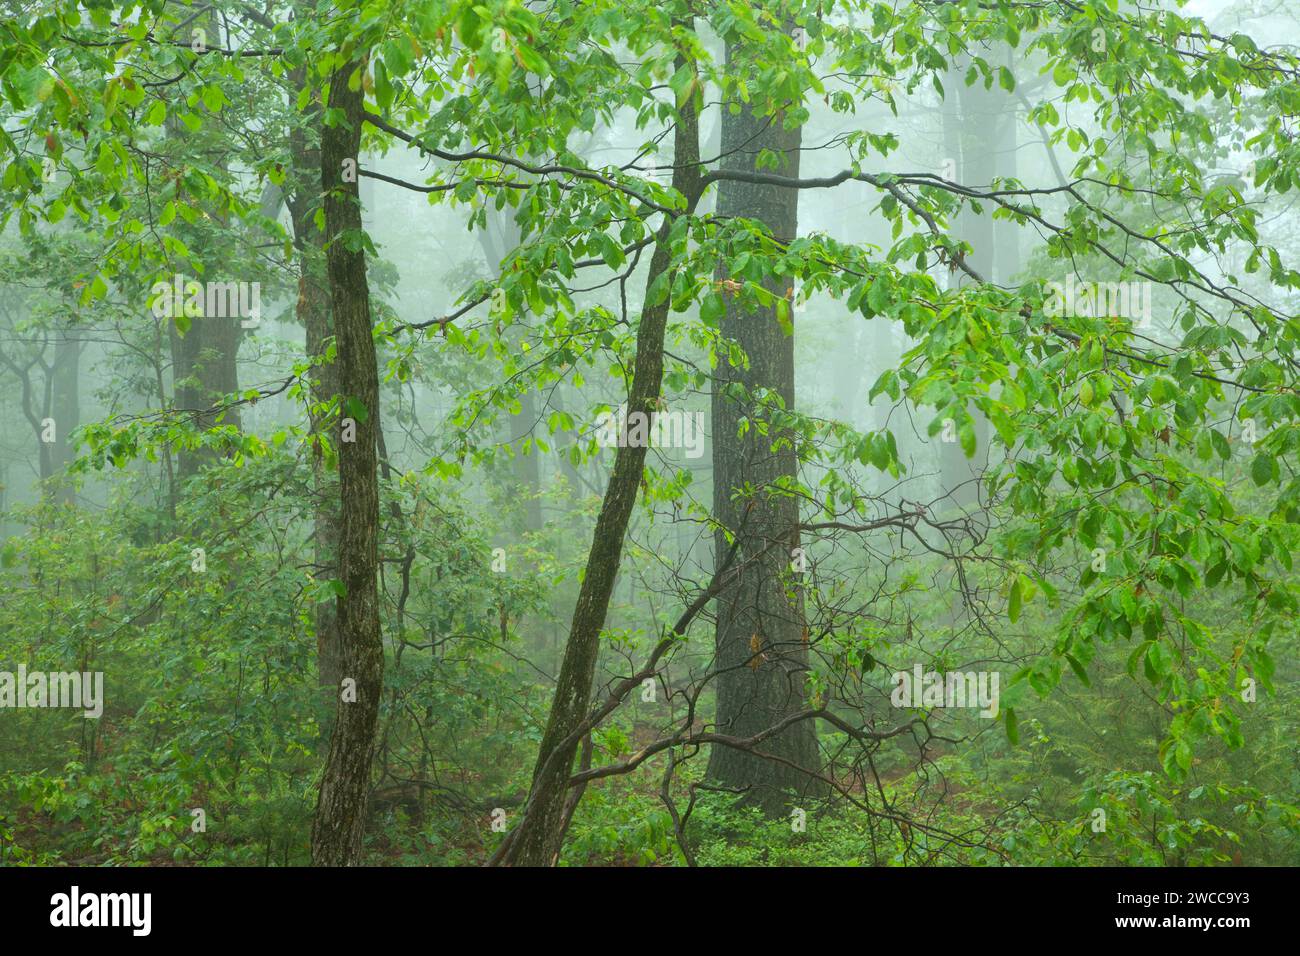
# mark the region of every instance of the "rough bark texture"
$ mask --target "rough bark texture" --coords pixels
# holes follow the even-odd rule
[[[315,865],[355,865],[360,861],[384,663],[377,592],[378,482],[374,425],[378,419],[378,372],[372,330],[365,257],[359,242],[362,228],[357,184],[342,181],[343,160],[358,157],[362,111],[362,92],[349,89],[348,78],[358,65],[354,62],[340,67],[330,80],[329,106],[343,114],[337,124],[323,129],[321,149],[327,240],[327,266],[337,340],[338,386],[345,405],[344,414],[356,418],[356,442],[339,443],[340,492],[342,513],[340,548],[341,579],[346,589],[338,604],[344,681],[355,680],[355,703],[340,698],[312,831],[312,858]]]
[[[287,201],[292,222],[299,265],[299,293],[295,313],[305,329],[305,351],[314,363],[310,423],[313,435],[322,435],[329,418],[315,407],[330,402],[338,392],[337,365],[322,358],[334,333],[328,281],[325,271],[324,236],[315,223],[321,165],[320,145],[322,114],[319,102],[313,99],[302,121],[290,132],[290,148],[295,180]],[[314,563],[318,579],[327,580],[338,577],[338,552],[341,520],[337,479],[326,466],[320,444],[313,446]],[[337,598],[318,601],[314,611],[319,685],[337,687],[343,676],[339,631]],[[305,68],[290,71],[291,89],[301,89],[307,81]]]
[[[727,383],[738,383],[750,391],[764,387],[778,393],[789,409],[795,404],[793,337],[783,332],[774,307],[742,311],[737,298],[729,296],[721,330],[724,337],[738,342],[750,361],[749,368],[733,367],[721,356],[712,395],[714,512],[723,527],[740,536],[739,558],[743,566],[739,581],[718,599],[716,632],[717,694],[716,722],[719,733],[749,738],[805,707],[804,683],[808,664],[802,602],[787,599],[786,584],[792,549],[798,546],[798,505],[794,499],[773,494],[773,482],[796,475],[796,453],[788,444],[773,451],[777,431],[761,437],[755,427],[738,437],[739,420],[757,411],[728,394]],[[747,788],[746,799],[774,815],[784,812],[787,790],[802,795],[817,790],[807,772],[819,770],[816,731],[812,721],[801,721],[762,745],[760,754],[715,745],[711,751],[707,774],[716,782],[732,788]],[[779,174],[798,178],[801,130],[783,130],[781,119],[758,116],[745,105],[738,113],[722,110],[722,168],[753,172],[760,150],[772,150],[784,158]],[[718,215],[755,219],[767,225],[777,239],[790,240],[797,234],[797,189],[722,180],[718,195]],[[791,279],[783,277],[766,282],[767,289],[784,298],[791,289]],[[715,542],[716,562],[724,561],[730,547],[725,535],[719,532]],[[730,278],[725,261],[717,269],[718,280]],[[747,483],[753,496],[732,498]]]
[[[529,801],[502,862],[534,866],[555,865],[563,840],[569,777],[580,739],[573,736],[588,712],[602,629],[617,575],[625,534],[642,478],[646,447],[620,447],[600,510],[546,728],[537,759]],[[656,408],[662,382],[664,337],[670,302],[666,300],[642,310],[628,410],[649,413]],[[675,134],[673,186],[687,197],[687,211],[694,210],[700,191],[698,120],[690,103],[682,107]],[[670,267],[671,256],[667,241],[671,221],[666,219],[660,230],[647,277],[647,287]]]

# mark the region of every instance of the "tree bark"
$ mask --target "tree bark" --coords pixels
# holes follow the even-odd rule
[[[324,235],[315,223],[321,162],[322,110],[318,99],[313,98],[300,122],[291,129],[289,136],[293,178],[286,201],[291,218],[299,267],[299,293],[295,308],[296,316],[305,329],[305,354],[313,362],[309,417],[312,434],[317,438],[312,449],[313,487],[313,534],[315,575],[326,580],[338,578],[338,550],[341,531],[338,480],[326,466],[321,441],[330,418],[322,409],[338,394],[338,372],[336,364],[323,358],[334,332],[330,306],[329,280],[325,274]],[[317,648],[318,684],[337,688],[343,676],[337,598],[319,599],[313,611]],[[290,89],[302,89],[307,83],[306,68],[296,68],[289,73]]]
[[[804,709],[808,649],[805,642],[802,599],[788,600],[786,586],[793,548],[799,546],[797,500],[773,493],[773,483],[796,476],[796,452],[788,443],[774,450],[780,436],[775,430],[763,437],[752,426],[743,437],[737,435],[741,417],[753,417],[758,410],[734,396],[727,385],[737,383],[750,393],[762,387],[776,392],[789,409],[795,401],[793,336],[783,332],[774,307],[742,310],[737,297],[725,296],[728,304],[720,325],[723,337],[739,343],[749,360],[749,368],[733,367],[720,355],[712,394],[714,514],[723,527],[739,537],[740,579],[717,600],[716,648],[717,732],[747,738]],[[820,767],[815,725],[802,720],[764,743],[761,755],[727,747],[712,747],[707,775],[724,786],[747,789],[745,800],[776,816],[785,811],[788,790],[800,795],[819,792],[812,776]],[[746,104],[737,112],[722,110],[722,169],[754,172],[759,151],[770,150],[782,157],[781,175],[798,178],[801,129],[783,130],[781,118],[758,115]],[[750,218],[764,223],[778,240],[791,241],[797,233],[798,189],[722,180],[718,195],[718,216]],[[778,296],[786,297],[792,287],[789,277],[770,277],[763,285]],[[721,531],[715,537],[715,561],[722,564],[731,546]],[[737,490],[748,483],[755,489],[753,497],[732,499]],[[718,263],[717,279],[730,278],[725,261]],[[726,57],[732,62],[737,51],[729,44]]]
[[[219,424],[242,425],[238,406],[223,410],[217,404],[223,396],[238,391],[237,359],[243,331],[239,317],[195,317],[182,337],[173,318],[167,322],[171,350],[174,407],[192,415],[194,428],[205,431]],[[212,449],[201,447],[195,449],[181,448],[177,454],[177,477],[181,480],[192,476],[215,457]],[[188,229],[178,223],[175,228],[184,235],[188,246],[204,257],[205,267],[218,258],[208,237],[202,235],[199,228]],[[168,109],[164,127],[168,138],[184,140],[192,135],[179,118],[179,110]],[[220,35],[219,20],[214,10],[195,22],[207,29],[209,37]],[[212,214],[220,226],[225,226],[225,214],[213,209]],[[208,280],[219,274],[219,269],[207,268],[204,275]],[[200,276],[186,276],[198,280]]]
[[[550,866],[557,862],[564,835],[569,777],[580,739],[574,733],[587,714],[599,648],[599,638],[617,576],[625,534],[643,475],[646,448],[626,445],[617,449],[614,467],[601,506],[545,732],[536,763],[530,795],[524,814],[501,861],[517,865]],[[665,331],[671,296],[662,302],[642,309],[628,409],[649,414],[656,409],[663,376]],[[681,106],[674,136],[674,187],[686,197],[686,214],[692,213],[699,199],[700,185],[698,119],[693,102]],[[668,237],[673,220],[667,217],[660,227],[647,278],[647,289],[670,267],[671,259]]]
[[[339,601],[339,623],[345,690],[349,680],[355,682],[355,701],[341,693],[312,829],[312,860],[317,865],[354,865],[360,862],[384,664],[378,601],[378,497],[377,450],[374,427],[378,420],[378,370],[372,331],[365,254],[360,241],[362,226],[357,182],[344,182],[343,161],[358,158],[363,108],[363,92],[349,88],[349,77],[360,65],[355,61],[338,68],[330,79],[328,106],[341,114],[336,124],[322,130],[321,164],[327,238],[327,267],[337,342],[338,386],[345,417],[355,418],[356,442],[339,442],[340,494],[341,507],[340,568],[344,592]]]

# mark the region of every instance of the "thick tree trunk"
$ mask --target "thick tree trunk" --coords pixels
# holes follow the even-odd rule
[[[207,431],[218,424],[241,426],[238,406],[222,411],[217,405],[223,396],[238,391],[237,357],[243,333],[240,317],[194,317],[184,336],[179,334],[174,319],[167,321],[172,360],[173,400],[175,408],[192,416],[193,427]],[[205,276],[189,275],[184,278],[232,281],[238,277],[222,277],[218,257],[207,238],[196,230],[188,230],[177,223],[176,228],[184,235],[189,247],[204,258]],[[214,458],[213,450],[201,447],[196,449],[181,448],[177,454],[177,477],[182,480],[193,475]],[[184,139],[192,135],[179,118],[179,110],[169,109],[164,127],[169,138]],[[219,21],[214,10],[195,23],[205,28],[209,37],[219,35]],[[219,224],[224,225],[224,215],[214,210]]]
[[[804,685],[808,664],[801,599],[792,603],[785,592],[792,549],[798,546],[798,503],[774,491],[774,483],[796,476],[796,453],[788,444],[773,451],[779,433],[760,435],[752,426],[742,438],[737,432],[741,417],[752,418],[757,411],[731,393],[727,383],[738,383],[748,392],[762,388],[773,390],[790,409],[795,400],[793,337],[782,330],[774,307],[742,311],[736,298],[729,296],[721,327],[723,336],[738,343],[749,359],[749,368],[733,367],[720,355],[712,398],[714,514],[723,527],[740,537],[739,558],[742,564],[739,580],[718,599],[716,634],[717,697],[716,720],[719,733],[749,738],[805,707]],[[809,773],[820,769],[816,733],[812,721],[801,721],[763,744],[759,754],[715,745],[711,751],[707,775],[724,786],[747,789],[746,799],[773,815],[783,812],[789,790],[801,795],[819,791]],[[801,129],[783,130],[781,118],[761,117],[744,104],[739,112],[722,111],[722,168],[754,172],[759,151],[770,150],[782,157],[781,175],[798,178]],[[718,195],[718,216],[751,218],[765,223],[779,240],[791,240],[796,236],[798,189],[722,180]],[[773,277],[764,285],[777,296],[787,297],[791,279]],[[715,539],[715,560],[721,565],[730,550],[726,536],[720,532]],[[732,499],[738,488],[748,484],[755,489],[752,497]],[[718,264],[717,279],[730,278],[725,261]]]
[[[192,319],[190,329],[181,337],[173,321],[169,323],[173,365],[174,399],[177,408],[192,413],[194,428],[206,431],[218,424],[241,426],[241,417],[237,407],[223,411],[218,407],[221,397],[238,390],[237,357],[242,331],[239,318],[201,317]],[[204,464],[215,459],[211,449],[181,449],[178,453],[178,476],[183,479],[195,475]]]
[[[363,108],[363,92],[349,89],[348,78],[358,65],[355,61],[338,69],[331,78],[328,106],[340,114],[337,122],[322,131],[321,162],[327,238],[327,265],[337,342],[338,387],[346,416],[356,419],[356,441],[339,443],[340,491],[342,515],[340,546],[341,578],[345,591],[339,602],[343,683],[312,831],[312,859],[316,865],[354,865],[360,862],[384,664],[378,605],[378,484],[375,430],[379,397],[377,361],[373,340],[365,256],[359,241],[362,227],[357,182],[343,182],[343,161],[358,158]]]
[[[646,447],[620,446],[598,518],[547,725],[537,759],[530,796],[521,821],[509,838],[510,845],[499,861],[519,865],[547,866],[556,864],[564,836],[569,777],[581,735],[575,733],[588,712],[599,647],[599,637],[616,580],[625,534],[643,474]],[[664,336],[670,304],[669,299],[642,310],[628,410],[650,414],[656,407],[662,384]],[[687,213],[694,210],[700,191],[698,118],[691,103],[682,106],[675,134],[673,186],[687,198]],[[647,288],[670,267],[671,255],[667,240],[672,221],[666,219],[660,228],[647,279]]]

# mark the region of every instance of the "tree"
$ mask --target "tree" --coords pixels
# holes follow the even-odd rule
[[[325,105],[334,119],[326,122],[321,141],[321,178],[325,193],[326,253],[338,355],[338,387],[346,422],[355,424],[355,441],[342,436],[339,445],[339,482],[341,509],[339,631],[343,681],[312,832],[312,858],[317,865],[353,865],[360,862],[384,666],[377,588],[379,507],[378,466],[375,424],[378,420],[379,390],[357,180],[344,172],[359,157],[363,107],[360,79],[365,57],[336,54]]]
[[[315,219],[320,206],[315,185],[321,170],[322,107],[314,90],[301,120],[291,124],[289,139],[293,179],[286,201],[291,216],[298,267],[298,293],[295,312],[305,331],[305,352],[313,364],[308,416],[314,437],[312,457],[315,502],[314,517],[315,562],[319,576],[329,581],[338,571],[338,551],[341,532],[341,511],[338,483],[327,463],[327,443],[333,446],[328,429],[331,422],[337,422],[338,374],[328,354],[334,338],[329,282],[325,272],[325,235]],[[313,615],[317,642],[318,678],[320,685],[337,689],[343,677],[337,599],[324,598],[318,602]],[[305,65],[289,71],[289,94],[296,97],[301,90],[312,90]]]
[[[792,277],[765,273],[762,286],[773,296],[769,304],[755,308],[730,295],[719,327],[722,339],[738,344],[744,359],[734,364],[721,354],[712,394],[714,515],[718,523],[714,558],[721,569],[736,543],[741,569],[738,581],[718,598],[716,634],[717,704],[715,721],[720,732],[746,738],[779,724],[804,709],[809,656],[803,606],[790,572],[799,547],[799,499],[792,493],[799,462],[792,432],[747,426],[765,416],[763,405],[791,411],[795,403]],[[782,812],[790,790],[799,795],[818,789],[810,784],[820,764],[814,723],[801,720],[765,743],[761,755],[721,745],[711,749],[708,774],[722,785],[745,791],[771,815]],[[767,114],[748,103],[722,113],[721,171],[756,172],[760,155],[769,152],[779,159],[778,174],[798,179],[802,128],[781,112]],[[725,178],[718,187],[717,216],[749,220],[769,230],[775,244],[788,245],[797,236],[798,189]],[[740,284],[722,258],[714,278],[722,288]],[[727,50],[727,66],[738,73],[745,61],[733,43]]]
[[[555,865],[572,808],[569,804],[569,777],[581,737],[591,729],[585,725],[602,629],[615,582],[628,523],[642,480],[647,446],[626,442],[626,425],[624,443],[619,449],[597,521],[563,659],[522,822],[513,832],[501,860],[518,865]],[[658,299],[648,290],[636,337],[635,365],[627,405],[629,411],[649,414],[658,408],[663,376],[665,329],[671,303],[666,293]],[[700,198],[698,119],[692,102],[681,107],[674,129],[673,188],[682,197],[684,214],[689,215]],[[683,242],[677,215],[666,215],[657,231],[647,281],[647,289],[671,283],[674,244]]]
[[[1300,487],[1290,471],[1300,439],[1293,300],[1300,277],[1271,217],[1300,179],[1289,123],[1297,57],[1167,8],[1085,0],[1028,4],[757,2],[420,3],[350,0],[279,23],[268,12],[147,4],[21,9],[0,28],[3,94],[15,113],[3,131],[3,221],[31,240],[62,221],[95,237],[104,255],[59,271],[78,309],[122,299],[123,349],[155,338],[175,345],[173,401],[154,353],[155,382],[125,384],[108,420],[84,425],[85,464],[193,474],[205,466],[213,481],[168,482],[171,527],[133,515],[126,538],[158,546],[138,601],[173,603],[119,615],[122,631],[236,615],[248,630],[215,650],[242,659],[265,629],[305,637],[315,617],[319,679],[343,686],[321,784],[312,850],[320,864],[361,860],[381,694],[421,749],[411,782],[422,800],[443,792],[427,735],[437,707],[399,708],[420,673],[384,666],[423,627],[430,655],[482,640],[489,610],[501,666],[524,685],[507,724],[543,723],[542,740],[512,748],[531,786],[494,861],[553,865],[588,785],[667,762],[660,793],[684,859],[692,859],[680,768],[708,752],[712,778],[777,813],[786,794],[828,796],[868,817],[875,860],[1001,847],[992,816],[971,836],[893,806],[874,758],[888,741],[911,741],[925,760],[943,712],[889,702],[888,676],[919,661],[1008,669],[996,715],[1014,745],[1024,715],[1063,682],[1128,672],[1150,686],[1151,761],[1178,783],[1204,750],[1243,743],[1243,681],[1274,687],[1279,646],[1297,606],[1290,556],[1300,544]],[[535,403],[534,433],[597,459],[596,417],[624,400],[635,414],[672,411],[708,392],[714,404],[715,484],[701,495],[694,475],[624,427],[595,523],[571,525],[586,558],[529,585],[581,575],[556,687],[511,655],[512,628],[541,627],[507,606],[512,586],[481,571],[495,514],[464,535],[436,498],[496,478],[502,419]],[[281,362],[274,382],[240,390],[239,326],[149,319],[140,289],[158,277],[227,265],[292,274],[306,352]],[[426,268],[417,296],[384,298],[386,264],[363,235],[355,174],[430,202],[432,229],[481,228],[497,216],[519,226],[485,278]],[[870,390],[886,414],[866,424],[815,417],[796,396],[790,293],[796,286],[885,341],[907,341]],[[285,495],[311,524],[274,541],[275,607],[235,606],[233,566]],[[1015,94],[1048,150],[1052,177],[991,164],[978,122]],[[383,447],[378,357],[436,422],[399,465]],[[893,117],[933,91],[963,112],[948,119],[960,173],[943,177]],[[849,241],[799,223],[797,196],[851,185],[876,203]],[[628,694],[644,680],[664,684],[674,705],[635,746],[619,747]],[[928,442],[952,425],[946,478],[982,505],[978,528],[933,498]],[[76,635],[94,635],[107,619],[97,553],[69,611]],[[475,578],[426,623],[407,612],[412,583]],[[212,578],[183,562],[197,529],[228,550]],[[31,578],[66,570],[65,542],[34,539]],[[580,154],[573,142],[599,125],[620,131],[614,160]],[[1165,328],[1146,329],[1118,287],[1150,290]],[[287,174],[292,237],[258,203]],[[612,597],[618,574],[668,598],[622,608]],[[338,556],[338,627],[315,601]],[[273,397],[309,404],[262,436]],[[428,162],[420,173],[392,176],[389,146]],[[717,108],[722,146],[700,149],[698,126]],[[689,530],[714,544],[707,571],[692,567]],[[328,445],[339,449],[339,510],[322,506],[334,492]],[[26,614],[21,649],[52,646]],[[713,648],[689,628],[716,607]],[[269,654],[264,697],[292,665]],[[955,580],[969,629],[952,642]],[[300,175],[317,164],[325,207]],[[380,527],[380,489],[401,526]],[[184,30],[209,22],[207,43],[187,44]],[[1049,285],[1070,278],[1090,288],[1084,297]],[[1114,800],[1130,777],[1089,791]],[[359,164],[363,128],[375,162]],[[541,397],[566,388],[563,410]]]

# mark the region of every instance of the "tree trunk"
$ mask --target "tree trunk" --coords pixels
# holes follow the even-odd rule
[[[317,406],[327,405],[338,393],[338,371],[335,363],[324,359],[329,340],[334,334],[325,264],[324,236],[315,223],[321,162],[320,144],[322,112],[319,101],[314,97],[300,123],[289,132],[293,181],[287,198],[299,267],[299,291],[295,313],[305,330],[305,353],[313,363],[309,418],[313,436],[323,436],[329,416]],[[320,441],[315,442],[312,454],[313,479],[314,565],[318,579],[337,579],[340,518],[338,481],[326,465]],[[332,597],[318,600],[313,611],[317,650],[318,684],[337,688],[343,677],[338,618],[338,599]],[[307,83],[305,67],[290,71],[290,89],[302,89]]]
[[[373,340],[365,256],[360,240],[362,225],[357,182],[343,182],[343,163],[358,158],[364,95],[349,88],[348,80],[358,63],[343,64],[331,77],[328,105],[341,116],[322,131],[321,160],[327,239],[327,266],[337,341],[338,385],[344,416],[355,419],[355,442],[339,442],[340,492],[342,515],[340,550],[341,579],[345,590],[339,602],[339,622],[344,678],[312,831],[312,861],[317,865],[354,865],[360,862],[384,664],[378,605],[378,501],[377,448],[374,431],[379,401],[377,358]],[[349,682],[353,682],[354,699],[348,699]]]
[[[762,436],[752,426],[743,437],[737,435],[741,417],[753,417],[757,410],[733,395],[727,383],[737,383],[749,391],[765,387],[780,395],[787,408],[794,408],[794,337],[783,332],[774,307],[742,311],[735,296],[726,296],[727,306],[720,325],[723,337],[738,342],[749,360],[749,368],[733,367],[720,355],[712,394],[714,514],[724,528],[739,536],[740,579],[718,599],[716,634],[717,697],[716,720],[718,732],[748,738],[805,708],[804,686],[808,663],[801,598],[792,604],[785,591],[792,550],[799,545],[797,500],[774,493],[773,483],[796,476],[796,452],[787,444],[773,451],[779,433]],[[762,744],[760,754],[719,746],[712,747],[707,775],[720,785],[747,789],[746,800],[773,816],[784,812],[788,790],[800,795],[818,791],[808,773],[819,770],[816,730],[811,721],[801,721]],[[770,150],[782,157],[781,175],[798,178],[801,129],[784,130],[781,117],[763,117],[743,104],[739,112],[722,111],[722,168],[754,172],[759,151]],[[791,241],[797,232],[798,189],[722,180],[718,195],[718,216],[751,218],[766,224],[778,240]],[[789,277],[772,277],[763,284],[776,295],[785,297],[791,287]],[[715,559],[721,567],[731,546],[721,531],[715,538]],[[752,497],[732,500],[737,488],[748,483],[756,490]],[[729,278],[725,262],[718,265],[717,279]],[[726,56],[732,61],[736,52],[729,45]]]
[[[620,446],[598,517],[544,736],[540,747],[528,803],[501,861],[518,865],[547,866],[556,864],[564,837],[569,776],[581,736],[576,732],[588,712],[602,629],[617,576],[625,534],[643,474],[646,447]],[[656,408],[662,384],[664,336],[671,301],[642,308],[628,409],[648,414]],[[693,102],[681,106],[675,133],[673,186],[687,198],[687,215],[695,209],[700,191],[698,119]],[[670,267],[671,253],[667,239],[673,221],[667,217],[660,228],[647,279],[647,288]]]
[[[172,356],[173,402],[176,409],[191,416],[194,428],[205,431],[220,423],[241,427],[238,405],[223,412],[216,406],[222,396],[238,391],[237,357],[243,331],[239,317],[194,317],[187,332],[180,336],[174,318],[167,322]],[[207,267],[203,278],[210,280],[220,275],[220,270],[211,267],[219,262],[210,240],[199,231],[202,227],[188,229],[178,222],[174,228],[183,235],[189,248],[198,252]],[[182,480],[196,474],[204,464],[215,459],[212,449],[200,447],[195,449],[181,448],[177,454],[177,477]],[[179,118],[180,110],[168,109],[164,128],[169,139],[184,139],[192,135]],[[219,21],[214,10],[196,22],[208,31],[208,36],[220,36]],[[219,226],[226,225],[224,214],[214,209],[211,214]],[[185,276],[198,281],[200,276]]]
[[[242,331],[239,318],[201,317],[192,319],[190,328],[183,336],[178,333],[174,321],[169,322],[173,364],[174,400],[177,409],[192,414],[195,429],[206,430],[220,424],[229,424],[240,428],[241,418],[237,407],[221,410],[218,406],[221,397],[238,390],[237,357]],[[215,454],[207,448],[182,449],[178,453],[178,474],[181,480],[196,474],[204,464],[213,460]]]

